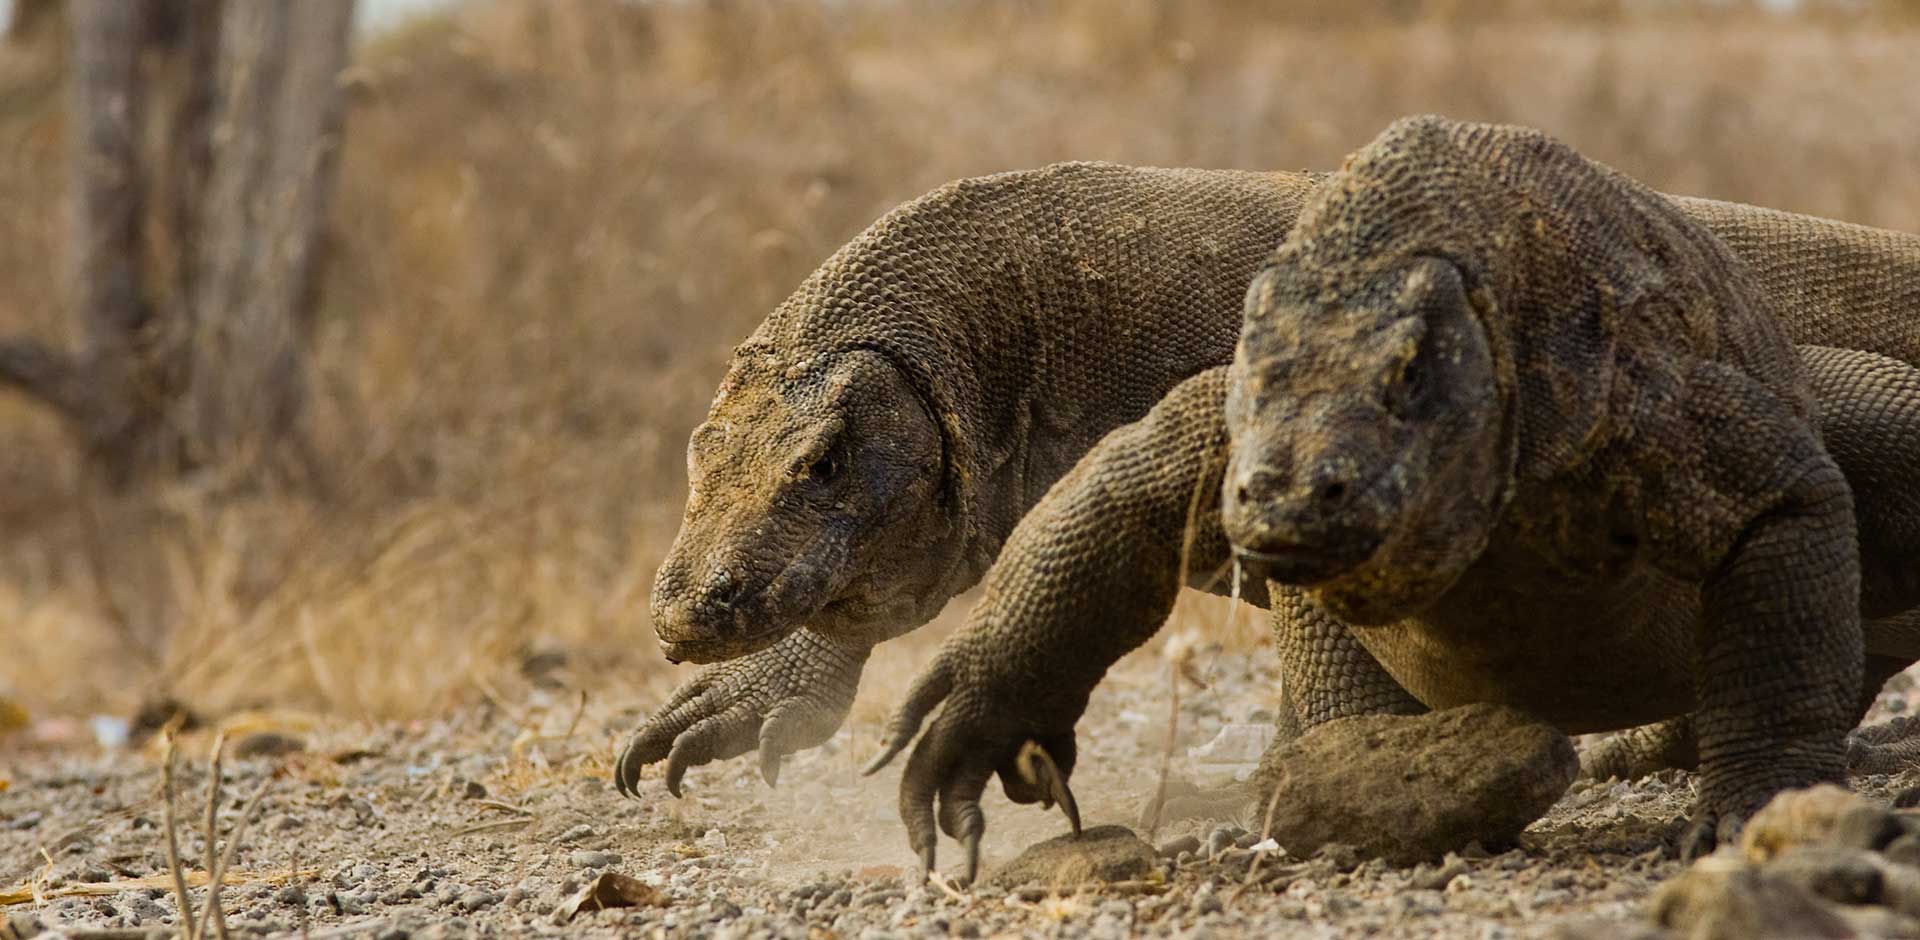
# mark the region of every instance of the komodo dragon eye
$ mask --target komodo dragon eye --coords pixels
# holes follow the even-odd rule
[[[815,481],[826,482],[837,476],[841,468],[840,462],[836,454],[830,451],[813,462],[807,469],[807,476]]]
[[[1426,362],[1426,351],[1422,350],[1403,365],[1387,392],[1389,407],[1397,414],[1406,415],[1415,410],[1425,394],[1425,386],[1427,375]]]

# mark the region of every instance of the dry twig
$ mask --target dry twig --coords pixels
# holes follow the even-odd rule
[[[166,852],[169,871],[173,883],[183,936],[191,940],[199,935],[179,851],[177,822],[174,795],[174,771],[176,763],[176,742],[174,729],[168,728],[162,731],[165,749],[162,771],[162,794]]]

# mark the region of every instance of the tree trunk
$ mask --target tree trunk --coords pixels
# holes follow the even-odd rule
[[[196,320],[183,419],[198,462],[231,467],[259,466],[295,435],[305,393],[303,344],[316,304],[342,112],[339,77],[346,64],[353,4],[339,0],[240,0],[228,6],[220,44],[218,92],[210,172],[195,240],[199,249],[189,289]]]
[[[64,416],[96,469],[119,489],[136,480],[206,470],[233,481],[309,472],[300,424],[305,388],[303,345],[316,302],[343,107],[338,78],[347,63],[353,0],[71,0],[65,5],[73,39],[71,86],[71,294],[80,342],[72,354],[25,340],[0,341],[0,380],[45,403]],[[10,31],[55,8],[44,0],[23,0]]]

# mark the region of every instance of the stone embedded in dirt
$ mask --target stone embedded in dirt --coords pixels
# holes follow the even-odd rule
[[[279,757],[304,751],[307,746],[302,739],[284,733],[269,731],[262,731],[249,734],[241,738],[233,745],[230,753],[236,759],[249,759]]]
[[[1779,793],[1751,818],[1742,833],[1741,850],[1747,861],[1759,865],[1802,845],[1871,850],[1883,849],[1908,831],[1902,819],[1889,808],[1840,786],[1827,784]]]
[[[5,921],[0,921],[0,940],[31,940],[45,932],[45,926],[37,917],[29,913],[16,913],[8,916]]]
[[[1197,836],[1190,834],[1169,841],[1160,846],[1157,851],[1160,856],[1167,858],[1176,858],[1183,852],[1190,853],[1199,851],[1202,846],[1202,841]]]
[[[1716,855],[1704,859],[1660,887],[1653,900],[1652,910],[1654,921],[1693,940],[1804,940],[1855,937],[1852,927],[1812,892],[1788,879],[1743,864],[1736,856]]]
[[[1349,842],[1366,855],[1402,865],[1434,860],[1471,843],[1506,843],[1546,812],[1565,791],[1578,772],[1578,756],[1570,739],[1560,731],[1508,707],[1481,704],[1413,716],[1367,716],[1330,721],[1269,752],[1254,779],[1260,798],[1260,813],[1273,806],[1271,834],[1290,854],[1305,857],[1329,842]]]
[[[1144,878],[1156,868],[1157,858],[1153,848],[1125,826],[1105,825],[1086,829],[1079,837],[1069,834],[1034,844],[990,876],[989,883],[1006,889],[1035,882],[1053,888],[1069,888],[1092,882],[1119,882]]]

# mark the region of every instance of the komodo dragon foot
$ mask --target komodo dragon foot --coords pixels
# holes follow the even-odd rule
[[[677,690],[633,735],[616,764],[615,783],[622,795],[636,796],[643,767],[666,759],[665,783],[672,796],[681,796],[681,783],[687,768],[740,755],[758,747],[763,777],[770,786],[776,782],[783,756],[824,743],[843,722],[850,709],[870,647],[842,642],[802,629],[759,653],[709,667]]]
[[[1594,780],[1634,779],[1669,769],[1694,770],[1699,762],[1690,720],[1684,717],[1650,725],[1633,728],[1587,747],[1581,754],[1581,778]],[[1846,738],[1846,771],[1850,777],[1897,773],[1920,766],[1920,717],[1902,717],[1856,728]]]
[[[1632,780],[1668,769],[1696,770],[1699,759],[1691,716],[1682,716],[1661,722],[1637,727],[1604,738],[1581,749],[1581,778]],[[1855,728],[1846,738],[1846,764],[1849,777],[1891,773],[1920,766],[1920,718],[1905,717]],[[1911,610],[1867,621],[1864,626],[1869,647],[1901,652],[1871,652],[1865,661],[1863,691],[1856,713],[1866,719],[1887,682],[1913,664],[1912,638],[1920,635],[1920,610]],[[1873,524],[1891,528],[1912,517],[1912,509],[1904,504],[1911,486],[1904,479],[1896,485],[1857,485],[1854,492],[1859,513]],[[1911,551],[1896,544],[1868,544],[1867,556],[1903,557]],[[1859,443],[1843,430],[1829,427],[1829,439],[1844,449]],[[1868,470],[1855,470],[1861,460],[1843,467],[1863,480]]]

